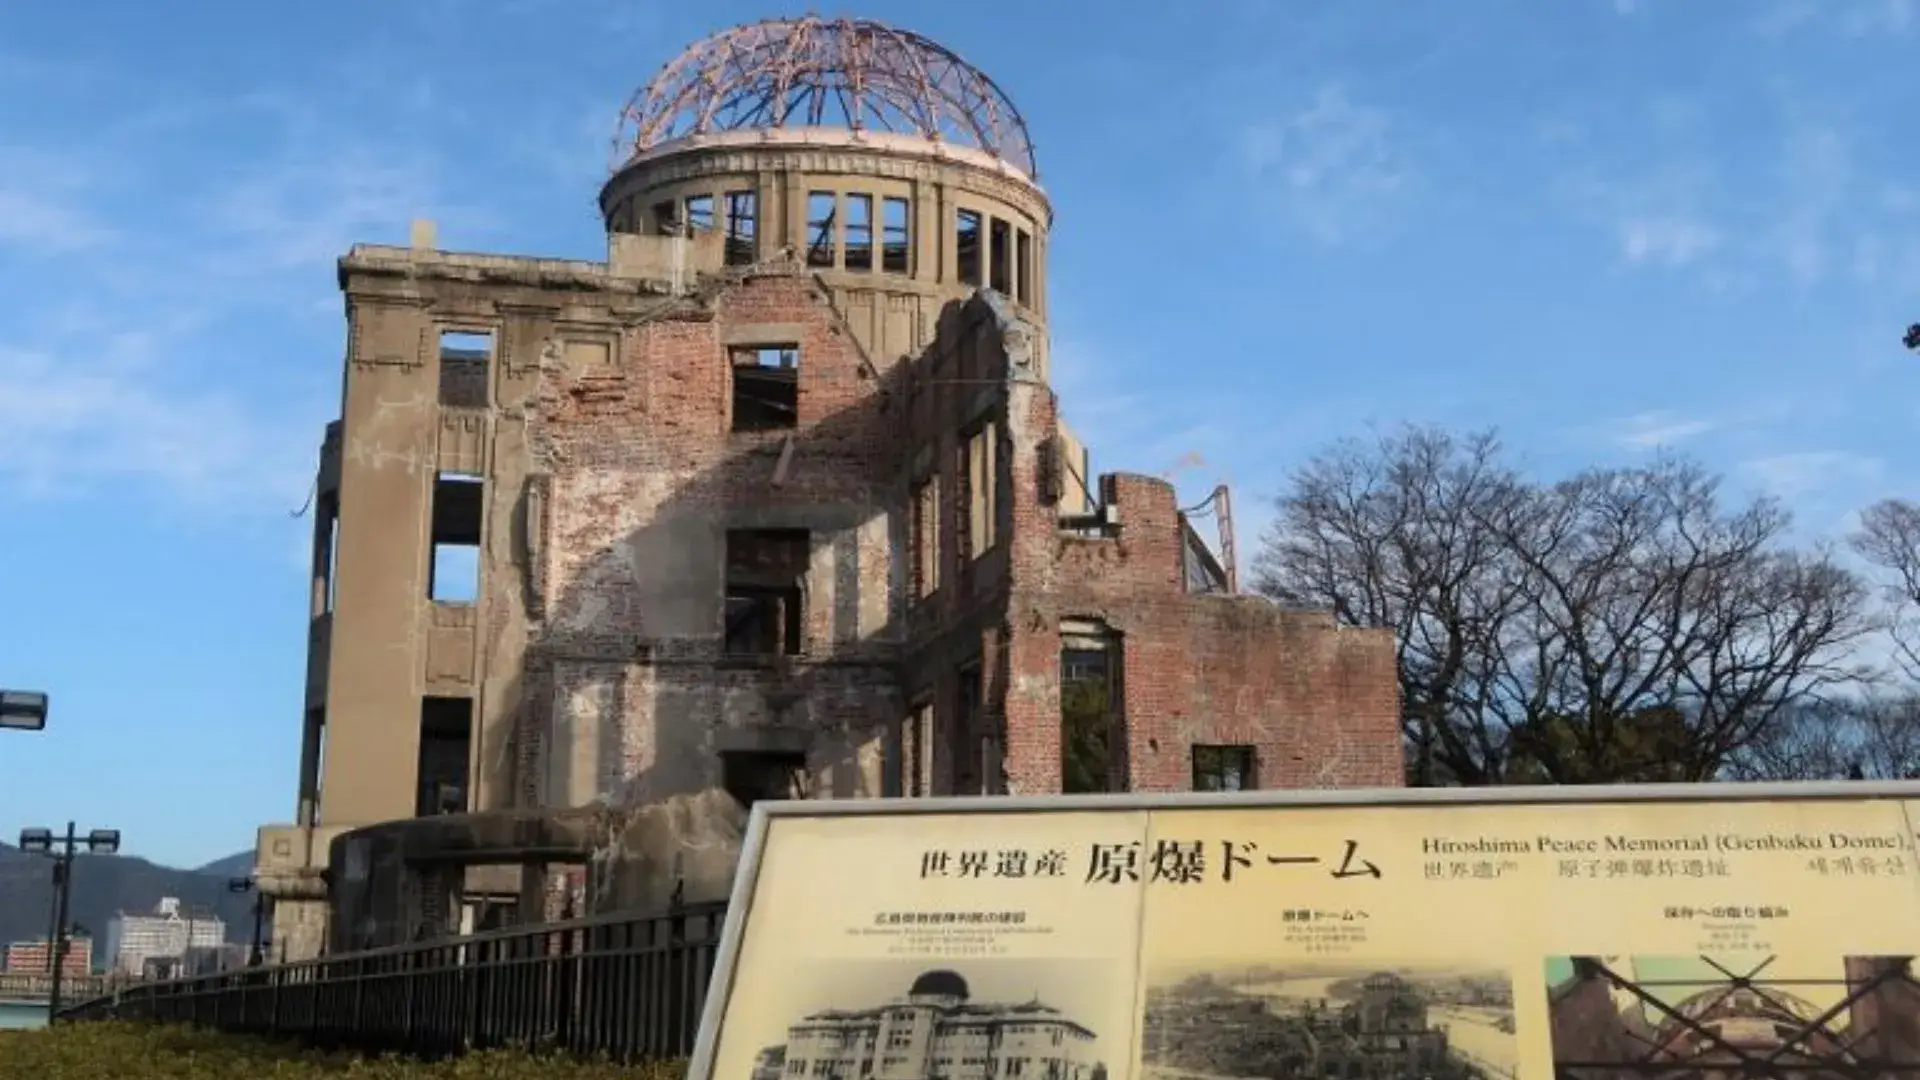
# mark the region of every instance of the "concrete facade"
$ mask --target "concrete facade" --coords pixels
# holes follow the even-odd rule
[[[621,814],[769,797],[873,797],[1061,791],[1063,654],[1105,673],[1104,790],[1399,784],[1402,770],[1392,640],[1225,592],[1229,576],[1178,509],[1170,484],[1143,476],[1088,477],[1088,458],[1048,384],[1046,270],[1052,207],[1033,177],[988,154],[923,138],[812,128],[699,134],[635,154],[602,189],[608,259],[591,262],[438,251],[424,222],[408,247],[357,246],[339,262],[348,328],[341,419],[327,427],[319,466],[305,728],[296,823],[261,830],[258,878],[274,901],[275,956],[392,938],[326,931],[324,870],[365,896],[373,852],[406,845],[352,839],[370,825],[450,813],[480,820],[594,805]],[[577,851],[511,857],[496,855],[430,890],[467,910],[429,908],[435,925],[476,925],[475,899],[531,913],[527,871],[595,861]],[[657,873],[651,886],[589,888],[626,906],[662,900]],[[617,847],[659,847],[616,822],[594,834]]]

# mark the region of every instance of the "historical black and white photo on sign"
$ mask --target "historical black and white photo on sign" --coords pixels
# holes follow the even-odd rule
[[[1278,1080],[1338,1077],[1349,1080],[1510,1080],[1517,1075],[1517,1043],[1514,1032],[1512,984],[1508,974],[1474,965],[1403,965],[1326,960],[1285,965],[1202,965],[1156,972],[1148,987],[1142,1039],[1143,1074],[1147,1080],[1195,1080],[1254,1076]]]
[[[817,980],[797,971],[794,978],[803,985],[783,1031],[757,1054],[751,1080],[863,1080],[988,1080],[1007,1076],[1027,1080],[1107,1080],[1111,1022],[1101,1015],[1116,998],[1111,990],[1126,977],[1108,960],[981,960],[966,962],[923,958],[911,960],[823,962]]]

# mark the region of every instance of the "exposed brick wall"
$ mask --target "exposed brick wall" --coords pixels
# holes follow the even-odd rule
[[[1192,784],[1191,748],[1197,744],[1253,747],[1258,786],[1275,788],[1397,786],[1404,782],[1393,641],[1389,632],[1340,629],[1325,615],[1289,612],[1254,597],[1189,595],[1182,587],[1177,502],[1171,484],[1152,478],[1123,475],[1102,478],[1102,499],[1118,513],[1118,527],[1101,539],[1059,535],[1054,507],[1046,502],[1046,445],[1056,428],[1056,405],[1050,388],[1016,382],[1008,390],[1012,585],[1007,622],[1012,634],[1006,712],[1010,779],[1016,790],[1033,794],[1060,790],[1060,620],[1099,621],[1121,636],[1122,753],[1128,788],[1138,791],[1186,791]]]
[[[545,370],[530,434],[540,467],[550,475],[542,527],[546,619],[533,648],[553,670],[545,702],[547,802],[573,803],[603,797],[632,804],[709,788],[721,782],[719,749],[726,733],[784,727],[807,733],[816,790],[843,795],[878,795],[879,735],[903,710],[891,665],[899,599],[893,554],[899,515],[898,413],[890,413],[882,378],[841,324],[824,292],[806,275],[768,274],[725,285],[707,303],[688,303],[632,329],[610,368],[589,372]],[[804,653],[789,660],[723,658],[720,614],[728,529],[805,528],[813,535],[805,574]],[[731,344],[791,344],[799,346],[798,425],[790,431],[731,432]],[[755,342],[755,327],[799,329],[794,340]]]

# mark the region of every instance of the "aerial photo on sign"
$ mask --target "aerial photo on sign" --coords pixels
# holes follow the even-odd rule
[[[1301,961],[1290,966],[1216,966],[1184,975],[1164,969],[1147,991],[1140,1056],[1145,1080],[1211,1080],[1230,1077],[1418,1077],[1427,1080],[1488,1080],[1518,1075],[1512,987],[1507,975],[1478,965],[1403,967]]]

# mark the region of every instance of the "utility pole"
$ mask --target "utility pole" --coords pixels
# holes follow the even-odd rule
[[[48,1020],[50,1025],[56,1020],[59,1009],[66,949],[72,869],[77,850],[83,846],[90,854],[112,855],[117,852],[121,840],[118,830],[95,829],[82,838],[77,832],[75,822],[68,821],[64,835],[56,835],[44,827],[21,830],[18,846],[24,851],[53,859],[53,877],[52,922],[49,935],[49,987]]]

